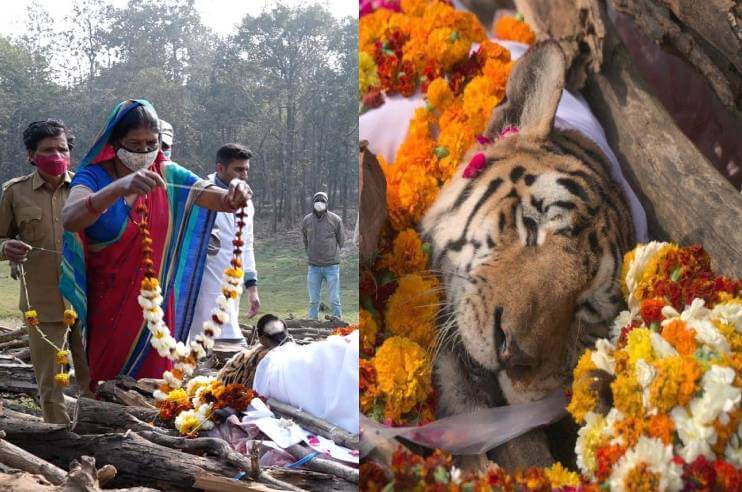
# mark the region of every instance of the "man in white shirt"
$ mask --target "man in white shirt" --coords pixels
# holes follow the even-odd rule
[[[210,237],[207,259],[200,290],[189,334],[189,341],[194,340],[196,336],[202,333],[203,323],[211,318],[216,299],[221,294],[223,283],[223,272],[230,264],[237,227],[237,217],[234,213],[218,212]],[[207,177],[218,186],[226,189],[231,180],[237,178],[247,182],[251,155],[250,149],[238,144],[230,143],[222,146],[218,151],[216,157],[216,172]],[[249,302],[248,318],[254,317],[260,307],[257,285],[257,274],[255,262],[253,242],[253,229],[254,207],[251,199],[246,208],[245,225],[242,232],[242,267],[245,273],[244,286]],[[232,310],[229,322],[224,324],[218,340],[240,343],[245,343],[238,321],[239,297],[235,306]]]

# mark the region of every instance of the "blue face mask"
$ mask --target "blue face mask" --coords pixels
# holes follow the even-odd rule
[[[163,154],[169,159],[171,159],[172,150],[162,150]]]

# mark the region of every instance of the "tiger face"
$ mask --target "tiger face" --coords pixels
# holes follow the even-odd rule
[[[422,221],[422,233],[432,245],[431,265],[444,281],[446,318],[439,329],[439,341],[449,350],[495,375],[505,399],[512,403],[536,399],[567,383],[579,351],[607,332],[608,324],[622,306],[618,280],[622,256],[634,239],[629,211],[619,190],[610,180],[602,154],[594,144],[575,132],[561,132],[553,128],[554,115],[563,87],[565,62],[559,45],[549,42],[535,46],[517,63],[508,82],[506,102],[494,110],[487,134],[495,143],[471,150]],[[463,170],[475,152],[483,152],[488,166],[477,176],[465,179]],[[520,132],[497,139],[503,127],[517,126]],[[437,374],[445,404],[445,374]]]

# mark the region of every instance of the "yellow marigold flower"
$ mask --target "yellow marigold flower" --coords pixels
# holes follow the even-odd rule
[[[368,355],[373,354],[379,329],[378,325],[372,314],[365,309],[361,309],[359,313],[359,321],[361,341],[361,351]]]
[[[386,417],[396,421],[404,414],[412,410],[419,404],[425,401],[432,390],[432,378],[430,361],[425,351],[414,342],[406,338],[397,336],[387,339],[378,350],[372,362],[376,370],[379,391],[386,398]]]
[[[371,55],[364,51],[359,51],[359,96],[363,96],[369,88],[380,86],[380,79],[379,79],[377,67]]]
[[[389,299],[386,305],[385,318],[385,325],[387,330],[395,335],[406,337],[426,349],[431,348],[435,335],[435,318],[440,300],[437,291],[438,281],[431,277],[425,277],[415,274],[405,276],[400,279],[396,290]]]
[[[390,222],[395,230],[401,230],[419,222],[422,216],[433,203],[439,191],[438,185],[435,178],[426,173],[424,169],[413,168],[399,171],[395,187],[393,183],[387,194],[387,200]]]
[[[658,360],[654,363],[656,374],[650,386],[650,403],[663,413],[667,413],[677,405],[684,406],[689,403],[696,390],[696,382],[701,376],[701,369],[692,358],[672,357]]]
[[[589,376],[589,372],[597,368],[592,360],[592,351],[587,350],[580,358],[577,365],[574,370],[573,374],[572,397],[567,409],[577,423],[582,424],[588,412],[593,411],[597,403],[597,398],[592,387],[592,380]]]
[[[443,27],[432,31],[428,38],[428,50],[429,56],[439,61],[442,68],[446,71],[450,70],[455,64],[465,59],[468,55],[472,43],[461,37],[460,33],[448,27]]]
[[[633,366],[639,359],[643,359],[647,362],[652,362],[654,358],[651,340],[651,333],[649,329],[645,328],[636,328],[628,333],[626,350],[629,357],[629,361]]]
[[[528,25],[522,21],[510,16],[503,16],[496,21],[495,26],[495,36],[500,39],[520,42],[525,44],[532,45],[535,41],[535,35]]]
[[[225,274],[230,277],[235,278],[239,278],[243,276],[244,274],[243,270],[240,268],[235,268],[231,267],[226,269],[225,270]]]
[[[580,478],[578,474],[567,469],[562,466],[561,463],[558,462],[544,470],[547,477],[550,482],[551,489],[566,487],[576,487],[580,485]]]
[[[430,0],[401,0],[400,3],[401,11],[411,16],[419,17],[423,16],[426,8],[430,2]]]
[[[69,385],[69,373],[65,373],[64,372],[60,373],[56,373],[54,378],[55,382],[56,383],[60,385],[65,387]]]
[[[644,428],[644,422],[643,418],[625,418],[618,421],[614,424],[613,431],[615,434],[623,439],[622,445],[629,449],[634,446],[642,435]]]
[[[363,51],[372,52],[374,48],[374,44],[378,41],[383,41],[385,33],[387,29],[389,19],[393,12],[386,9],[378,9],[373,12],[362,17],[359,21],[359,51]]]
[[[166,400],[175,402],[179,405],[183,405],[187,404],[189,400],[189,396],[184,389],[181,388],[170,391],[167,395]]]
[[[641,386],[633,375],[618,374],[616,378],[611,385],[615,407],[622,412],[629,418],[637,418],[643,416],[642,390]]]
[[[55,363],[59,365],[64,365],[68,364],[68,361],[69,351],[65,350],[59,350],[56,352],[55,359]]]
[[[578,432],[578,437],[575,450],[578,456],[578,463],[581,469],[589,471],[589,474],[593,474],[597,467],[596,451],[612,438],[604,435],[606,428],[606,422],[604,417],[598,414],[592,413],[586,416],[586,423]]]
[[[624,298],[628,298],[629,294],[628,287],[626,282],[626,278],[631,265],[635,259],[637,248],[635,248],[625,254],[622,262],[622,266],[620,278],[620,286],[624,296]]]
[[[181,413],[176,419],[175,424],[177,429],[181,435],[186,436],[194,434],[199,429],[202,424],[202,420],[197,412],[193,410],[188,410]]]
[[[453,101],[454,96],[447,81],[443,78],[438,77],[429,84],[427,91],[427,100],[432,107],[439,110],[445,110],[448,105]]]
[[[144,278],[142,281],[141,286],[142,290],[152,291],[156,289],[159,285],[159,283],[158,279],[154,278]]]
[[[641,462],[629,471],[626,475],[623,481],[624,490],[633,491],[652,491],[659,490],[660,480],[660,473],[652,472],[647,464],[643,462]]]
[[[726,338],[729,343],[731,350],[736,353],[742,352],[742,334],[736,331],[736,328],[730,324],[717,320],[711,321],[721,334]]]
[[[70,308],[65,310],[63,316],[63,321],[66,326],[71,326],[76,322],[77,318],[77,314],[74,309]]]
[[[427,265],[428,257],[423,248],[423,244],[418,234],[414,229],[409,228],[400,232],[395,239],[393,243],[392,252],[385,257],[384,263],[397,277],[401,277],[407,274],[416,273],[425,269]]]

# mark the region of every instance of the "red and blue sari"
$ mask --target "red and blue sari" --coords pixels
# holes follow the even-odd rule
[[[137,224],[140,218],[135,208],[141,200],[147,205],[149,226],[153,243],[153,262],[163,289],[165,321],[175,339],[186,342],[205,264],[209,234],[216,214],[194,204],[200,193],[212,184],[159,154],[150,170],[160,173],[167,184],[166,188],[158,188],[129,206],[122,197],[82,233],[65,232],[60,287],[62,294],[78,313],[80,326],[86,345],[93,389],[99,381],[112,379],[121,373],[136,378],[148,377],[158,378],[173,365],[161,356],[150,346],[150,334],[137,299],[143,277],[141,236]],[[144,100],[129,100],[119,104],[96,139],[96,143],[83,158],[70,186],[84,186],[96,192],[115,180],[100,164],[114,157],[114,151],[107,142],[111,131],[128,111],[140,105],[152,106]]]

